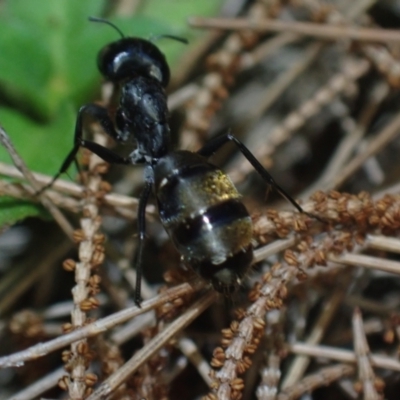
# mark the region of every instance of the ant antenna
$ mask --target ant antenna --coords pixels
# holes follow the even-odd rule
[[[93,17],[88,17],[89,21],[94,22],[104,23],[112,27],[120,34],[121,38],[125,38],[125,37],[121,30],[115,25],[111,22],[105,19],[101,18]]]
[[[88,17],[89,21],[94,22],[104,23],[112,27],[120,34],[121,38],[125,38],[125,36],[119,28],[114,24],[108,20],[102,18],[94,17]],[[188,44],[189,43],[187,39],[172,35],[164,34],[163,35],[159,35],[151,38],[151,41],[155,41],[163,38],[167,38],[175,40],[184,44]]]
[[[187,39],[180,37],[172,35],[164,34],[162,35],[158,35],[151,38],[151,41],[156,41],[160,39],[166,38],[175,40],[184,44],[188,44],[189,43]]]

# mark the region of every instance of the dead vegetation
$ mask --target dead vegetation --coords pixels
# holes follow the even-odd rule
[[[66,236],[38,222],[29,222],[30,229],[38,229],[36,239],[13,268],[8,268],[2,277],[0,305],[1,314],[11,316],[1,321],[2,367],[12,368],[12,376],[2,390],[15,400],[41,397],[62,398],[58,387],[66,391],[70,399],[196,399],[229,399],[290,400],[311,392],[314,399],[397,399],[399,391],[399,343],[400,205],[398,149],[400,128],[399,99],[400,76],[399,49],[400,32],[388,31],[384,16],[394,12],[395,1],[377,1],[257,0],[240,12],[240,19],[191,20],[194,26],[223,27],[229,32],[211,33],[181,62],[170,98],[172,107],[183,119],[175,129],[182,148],[197,149],[212,135],[229,130],[243,140],[283,187],[302,201],[303,209],[320,217],[320,221],[292,210],[289,204],[265,202],[265,185],[255,177],[251,167],[242,156],[225,152],[215,162],[224,166],[238,186],[253,217],[256,264],[241,290],[230,299],[222,299],[190,273],[179,268],[179,259],[157,221],[155,206],[149,206],[148,246],[142,308],[131,305],[135,276],[130,266],[137,199],[114,193],[105,175],[107,167],[93,156],[85,155],[85,187],[60,180],[40,199],[70,216],[61,222]],[[35,182],[46,183],[51,177],[26,177],[25,184],[0,181],[0,193],[34,201]],[[140,188],[140,176],[131,169],[120,174],[114,187]],[[10,166],[0,165],[2,174],[16,178],[20,172]],[[68,238],[71,223],[74,228],[73,246]],[[207,52],[206,71],[198,67]],[[165,283],[160,287],[159,276],[163,271]],[[94,133],[97,140],[105,140],[101,132]]]

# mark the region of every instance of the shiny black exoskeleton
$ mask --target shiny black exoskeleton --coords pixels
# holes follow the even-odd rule
[[[113,120],[109,115],[108,110],[98,105],[90,104],[80,108],[76,122],[74,146],[63,163],[59,172],[47,187],[51,185],[73,162],[80,147],[85,147],[109,163],[126,164],[145,164],[145,184],[140,199],[138,213],[139,246],[136,257],[137,279],[135,302],[140,305],[140,288],[142,268],[142,253],[145,235],[145,208],[152,190],[157,200],[161,222],[184,260],[202,277],[210,281],[217,292],[230,293],[239,286],[253,260],[252,235],[252,224],[249,214],[240,200],[240,195],[226,174],[207,160],[215,152],[228,141],[232,141],[266,182],[271,185],[300,211],[305,212],[273,179],[247,148],[231,134],[220,136],[211,141],[196,153],[185,151],[171,151],[167,101],[164,89],[168,84],[170,75],[169,68],[164,56],[152,42],[137,38],[125,38],[121,33],[122,39],[108,45],[101,50],[98,57],[98,67],[103,76],[120,87],[119,106]],[[104,147],[83,138],[83,117],[90,114],[103,128],[105,132],[119,142],[134,142],[137,148],[126,158]],[[110,24],[107,20],[96,20]]]

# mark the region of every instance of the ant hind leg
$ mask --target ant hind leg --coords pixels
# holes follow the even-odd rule
[[[307,212],[279,185],[246,146],[232,134],[228,133],[217,137],[209,142],[201,149],[197,153],[203,156],[208,157],[215,153],[218,149],[228,142],[231,141],[237,146],[240,151],[267,184],[271,186],[284,198],[288,201],[300,212],[320,221],[324,222],[317,216],[311,213]]]

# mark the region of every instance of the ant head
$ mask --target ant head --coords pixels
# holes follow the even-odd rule
[[[137,75],[155,79],[160,82],[164,88],[168,85],[170,77],[170,71],[165,57],[155,45],[146,40],[138,38],[123,38],[106,46],[99,52],[98,59],[98,67],[101,73],[108,79],[113,82],[117,82]]]
[[[170,77],[170,70],[164,55],[161,52],[152,42],[143,39],[130,37],[125,38],[122,32],[113,24],[109,21],[99,18],[89,17],[89,21],[106,23],[115,29],[121,36],[120,40],[113,42],[106,46],[99,52],[98,59],[98,67],[101,73],[108,79],[113,82],[117,82],[137,75],[155,79],[164,87],[168,85]],[[187,40],[169,35],[162,35],[156,38],[170,38],[187,44]]]

